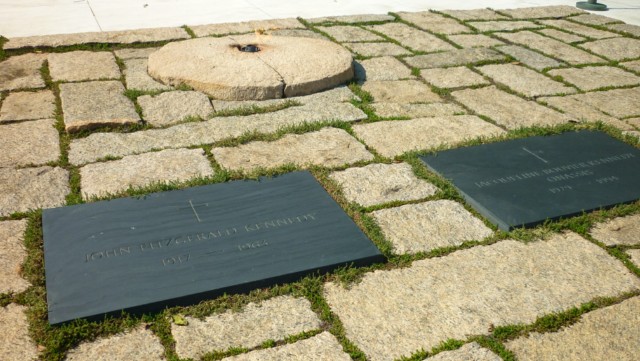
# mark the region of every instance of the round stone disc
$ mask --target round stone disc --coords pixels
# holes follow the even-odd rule
[[[261,100],[305,95],[327,89],[346,82],[352,78],[354,73],[351,53],[337,44],[320,39],[258,35],[244,35],[219,38],[202,38],[170,43],[150,55],[148,62],[148,73],[159,82],[174,86],[184,84],[208,94],[214,98],[226,100]],[[260,50],[256,52],[243,52],[238,49],[247,45],[256,45]]]

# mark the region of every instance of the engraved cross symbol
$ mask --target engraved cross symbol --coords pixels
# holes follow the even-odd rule
[[[524,147],[522,147],[523,150],[528,153],[545,163],[550,163],[547,160],[543,158],[531,151]]]
[[[185,208],[190,208],[195,216],[197,221],[200,222],[202,222],[201,218],[200,218],[198,213],[195,207],[204,206],[208,207],[208,203],[196,204],[193,203],[191,199],[187,202],[189,203],[189,207],[179,207],[180,209]]]

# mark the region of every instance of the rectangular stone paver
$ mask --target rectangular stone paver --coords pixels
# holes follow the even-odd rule
[[[122,49],[114,50],[115,55],[119,58],[123,60],[135,59],[144,58],[148,58],[149,55],[159,49],[158,47],[152,47],[150,48],[138,48]]]
[[[511,42],[523,45],[537,50],[543,53],[561,60],[573,65],[591,63],[595,63],[604,62],[604,59],[588,53],[582,50],[576,48],[568,44],[528,31],[521,31],[514,33],[505,33],[495,34],[499,37]]]
[[[604,25],[613,23],[617,23],[621,22],[620,20],[601,15],[595,14],[584,14],[568,18],[569,20],[585,24],[592,25]]]
[[[586,91],[594,90],[607,87],[616,87],[634,85],[640,84],[640,77],[616,67],[607,66],[589,67],[577,68],[557,69],[549,71],[549,75],[560,76],[567,82],[575,85],[580,89]]]
[[[509,64],[497,64],[479,67],[478,70],[495,81],[503,84],[515,91],[529,97],[535,97],[543,95],[566,94],[572,94],[576,92],[575,89],[553,80],[535,71],[519,65]]]
[[[454,35],[448,36],[448,39],[464,48],[477,47],[491,47],[505,44],[501,41],[485,35],[479,34],[460,34],[458,35]]]
[[[114,56],[111,52],[72,51],[65,53],[52,53],[48,55],[48,59],[50,74],[53,81],[79,81],[109,79],[119,79],[121,75]]]
[[[541,20],[539,22],[545,25],[554,27],[558,28],[580,35],[595,39],[601,39],[615,37],[621,36],[618,34],[601,30],[596,29],[592,27],[578,24],[565,20]]]
[[[202,149],[170,149],[162,151],[129,156],[119,160],[90,164],[80,168],[81,182],[81,193],[85,199],[113,194],[124,191],[131,187],[136,188],[158,183],[181,182],[195,178],[211,176],[213,171]]]
[[[30,282],[24,279],[21,274],[22,265],[27,255],[24,243],[24,235],[27,225],[27,220],[20,220],[18,221],[6,221],[0,222],[0,294],[9,293],[19,293],[24,291],[31,286]]]
[[[423,69],[430,68],[437,68],[470,64],[488,61],[497,61],[504,60],[506,57],[500,53],[492,49],[480,47],[478,48],[468,48],[438,53],[421,55],[405,58],[404,60],[411,66]]]
[[[636,61],[632,61],[624,62],[620,63],[620,65],[630,70],[640,73],[640,60],[634,60]]]
[[[534,29],[543,27],[543,26],[530,21],[484,21],[480,22],[469,22],[468,24],[476,29],[481,32],[508,31],[518,30],[525,29]]]
[[[287,18],[283,19],[273,19],[252,21],[232,23],[201,25],[189,26],[198,37],[214,35],[234,34],[247,33],[262,31],[266,31],[282,29],[305,29],[304,25],[294,18]]]
[[[620,60],[631,59],[640,57],[640,39],[622,38],[612,38],[610,39],[604,39],[586,43],[580,44],[580,47],[587,49],[597,54],[613,60],[622,61]]]
[[[215,351],[225,351],[233,347],[255,348],[267,340],[279,341],[291,336],[318,329],[322,326],[316,314],[312,311],[310,302],[303,298],[296,298],[289,296],[281,296],[258,303],[249,303],[241,312],[231,311],[209,316],[202,320],[190,317],[185,318],[189,325],[183,326],[172,324],[171,331],[176,342],[176,352],[180,358],[199,359],[207,353]]]
[[[385,14],[364,14],[360,15],[353,15],[333,16],[321,17],[306,19],[309,23],[313,24],[330,23],[358,23],[377,22],[392,21],[396,19],[393,16]]]
[[[413,79],[416,77],[411,74],[411,69],[395,58],[390,56],[384,56],[355,62],[355,78],[360,81],[367,80],[390,80]]]
[[[450,16],[464,21],[477,20],[492,20],[507,19],[507,17],[499,14],[494,11],[490,9],[474,9],[470,10],[445,10],[439,11]]]
[[[552,18],[565,17],[578,14],[586,14],[586,12],[573,6],[560,5],[556,6],[544,6],[509,9],[497,9],[498,12],[503,13],[516,19],[543,18]]]
[[[43,90],[34,92],[14,92],[9,94],[4,100],[0,109],[0,123],[14,121],[40,119],[50,118],[54,115],[55,109],[55,98],[53,94],[50,90]]]
[[[342,129],[332,128],[325,128],[318,131],[299,135],[289,134],[278,140],[271,142],[253,142],[236,147],[222,148],[212,148],[212,155],[224,169],[250,171],[257,168],[273,168],[288,164],[294,164],[301,168],[310,165],[316,165],[328,167],[335,167],[347,164],[351,164],[362,161],[369,161],[373,159],[373,155],[366,150],[364,146]]]
[[[333,335],[326,331],[307,339],[293,343],[273,348],[253,351],[248,353],[234,356],[223,359],[226,361],[294,361],[313,360],[350,361],[351,357],[343,351],[342,347]]]
[[[42,65],[47,58],[46,54],[25,54],[8,58],[0,63],[0,91],[21,89],[38,88],[43,88],[45,84],[40,72]],[[6,50],[6,43],[4,47]]]
[[[378,42],[374,43],[344,43],[343,45],[351,50],[355,53],[359,55],[367,57],[384,56],[388,56],[411,55],[412,53],[406,49],[396,44],[389,42]]]
[[[132,102],[123,95],[125,88],[119,81],[92,81],[94,82],[60,84],[60,94],[66,131],[71,132],[94,127],[133,124],[138,123],[140,119]]]
[[[400,81],[367,81],[362,85],[362,89],[372,95],[375,102],[415,103],[425,103],[440,102],[443,100],[425,84],[417,80],[404,80]]]
[[[635,297],[617,304],[584,314],[577,323],[567,327],[557,332],[543,333],[532,333],[525,337],[519,338],[507,343],[506,347],[516,355],[520,361],[549,360],[564,360],[568,361],[597,360],[637,361],[640,342],[640,297]]]
[[[153,361],[164,360],[164,349],[157,336],[143,326],[133,330],[107,337],[103,337],[91,342],[85,342],[70,351],[65,359],[67,361],[95,361],[107,359],[111,361],[127,361],[131,360],[144,361]]]
[[[590,234],[597,240],[609,246],[622,245],[635,245],[640,244],[640,215],[632,215],[624,217],[617,218],[604,222],[598,223],[591,229]]]
[[[438,14],[427,11],[422,12],[401,12],[397,13],[401,19],[414,24],[422,29],[436,33],[443,34],[455,34],[471,32],[471,29],[463,25],[454,19],[448,18]]]
[[[130,59],[124,61],[125,67],[123,72],[125,77],[125,82],[128,89],[133,89],[137,90],[150,91],[168,90],[172,89],[171,87],[158,82],[149,75],[147,71],[148,62],[147,59]]]
[[[632,24],[615,24],[606,26],[610,29],[617,31],[634,36],[639,37],[640,37],[640,26]]]
[[[422,69],[420,75],[427,82],[439,88],[448,88],[465,87],[477,85],[489,84],[489,82],[480,75],[466,67],[462,66],[460,67],[426,69]]]
[[[461,142],[479,137],[490,137],[505,133],[502,129],[475,116],[467,115],[456,116],[421,118],[403,121],[386,121],[352,126],[355,134],[369,146],[374,148],[377,152],[386,157],[393,157],[409,151],[429,149],[444,145],[454,145]]]
[[[516,96],[502,91],[492,86],[483,88],[460,90],[452,93],[454,98],[477,113],[487,116],[508,129],[516,129],[522,127],[554,125],[562,124],[570,120],[570,117],[538,104],[532,101],[528,101]]]
[[[407,117],[411,118],[432,117],[465,114],[465,110],[461,107],[452,103],[441,103],[419,104],[393,103],[381,103],[373,103],[371,106],[379,117]]]
[[[601,111],[618,118],[625,118],[640,115],[640,87],[625,89],[617,89],[593,92],[582,94],[571,95],[570,97],[590,106],[597,108]]]
[[[566,32],[554,29],[546,28],[548,29],[542,29],[538,31],[544,35],[561,41],[567,43],[573,43],[582,41],[587,40],[586,38],[581,36]]]
[[[7,216],[15,212],[26,212],[40,208],[49,208],[58,207],[64,205],[66,195],[70,192],[69,183],[69,175],[68,171],[57,167],[47,167],[18,169],[4,168],[0,168],[0,216]]]
[[[640,280],[604,250],[573,233],[555,235],[547,240],[529,243],[507,240],[488,246],[480,246],[458,251],[443,257],[414,261],[410,267],[366,274],[361,281],[347,289],[335,283],[325,284],[325,296],[332,311],[337,315],[344,326],[347,338],[354,342],[372,361],[393,360],[421,349],[427,350],[450,338],[464,340],[473,335],[488,334],[491,327],[519,324],[531,324],[540,316],[565,310],[598,297],[611,297],[640,289]]]
[[[143,117],[146,122],[155,126],[164,126],[178,123],[188,117],[198,117],[202,119],[207,119],[209,115],[213,112],[213,108],[208,97],[202,93],[194,91],[176,91],[172,92],[167,92],[154,96],[147,95],[138,97],[137,100],[142,110]]]
[[[559,96],[555,97],[541,97],[537,99],[538,101],[549,105],[562,111],[567,115],[581,121],[596,122],[600,121],[612,125],[621,129],[629,129],[624,122],[605,114],[596,108],[571,97],[566,97]]]
[[[54,128],[55,120],[51,119],[40,120],[12,124],[0,125],[0,168],[5,167],[14,167],[30,165],[43,165],[49,162],[56,162],[60,156],[59,137],[58,131]]]
[[[29,323],[25,314],[27,307],[11,303],[4,307],[0,307],[0,327],[3,331],[3,335],[0,338],[0,360],[23,361],[33,361],[38,359],[39,354],[38,349],[34,341],[29,337]]]
[[[388,23],[386,24],[370,26],[368,28],[381,33],[399,42],[403,45],[417,51],[431,52],[455,49],[455,47],[431,34],[400,23]]]
[[[383,41],[384,39],[378,35],[359,27],[355,26],[332,26],[330,27],[317,27],[317,29],[328,34],[329,35],[339,42],[346,42],[369,41]]]
[[[548,68],[558,67],[565,64],[536,52],[517,45],[508,45],[496,48],[501,52],[511,56],[520,62],[528,66],[537,70],[542,70]]]

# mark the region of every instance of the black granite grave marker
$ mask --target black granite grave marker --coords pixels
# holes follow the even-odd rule
[[[273,178],[264,178],[259,181],[239,181],[152,194],[139,198],[126,198],[44,210],[43,221],[46,281],[49,321],[52,325],[80,318],[99,319],[106,314],[118,314],[122,309],[134,313],[158,311],[168,305],[187,305],[225,293],[235,293],[295,280],[313,272],[324,272],[349,264],[360,266],[385,261],[380,252],[326,192],[309,172],[296,172]]]
[[[450,180],[470,205],[504,231],[519,227],[532,227],[545,221],[574,216],[585,212],[640,200],[640,150],[600,132],[580,131],[545,137],[540,136],[450,150],[431,155],[421,157],[422,161],[433,171]]]

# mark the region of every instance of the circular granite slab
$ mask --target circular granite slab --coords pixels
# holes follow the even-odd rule
[[[166,84],[176,86],[184,84],[204,92],[217,99],[232,100],[260,100],[305,95],[327,89],[350,80],[354,74],[351,54],[339,45],[324,40],[308,38],[255,35],[243,35],[218,38],[202,38],[170,43],[150,55],[148,62],[148,73],[157,80]],[[247,45],[255,45],[261,50],[257,52],[242,52],[239,48]]]

